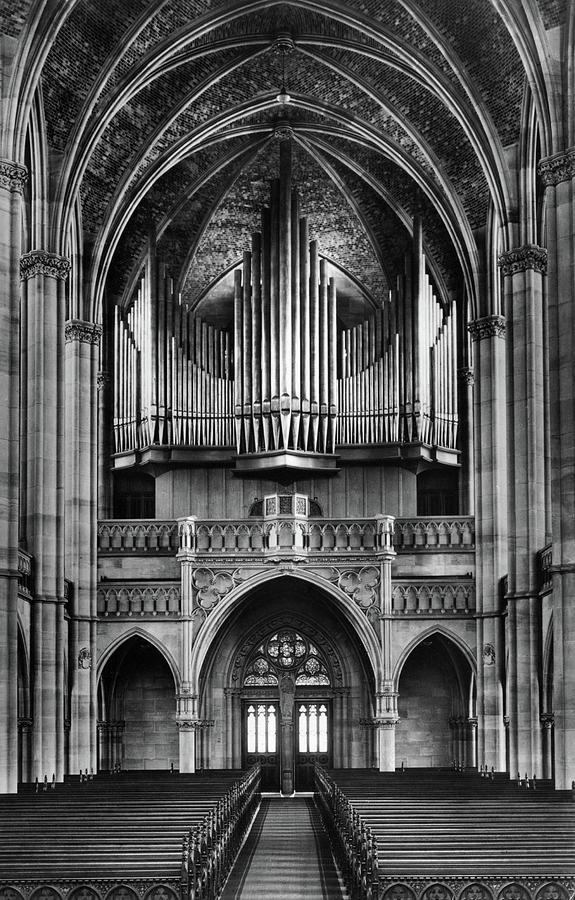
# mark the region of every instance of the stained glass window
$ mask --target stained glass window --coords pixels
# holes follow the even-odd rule
[[[328,669],[316,646],[298,632],[289,628],[274,633],[261,644],[254,653],[246,669],[243,682],[245,686],[265,686],[278,684],[278,675],[282,672],[294,671],[296,685],[307,686],[330,685],[330,679]]]

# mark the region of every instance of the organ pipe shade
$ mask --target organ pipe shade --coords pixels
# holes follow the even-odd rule
[[[261,231],[255,233],[234,274],[232,327],[219,328],[184,306],[174,293],[173,280],[160,262],[145,269],[129,310],[116,307],[114,346],[114,433],[117,454],[153,446],[225,447],[240,455],[292,450],[307,454],[333,454],[339,446],[417,443],[456,450],[457,443],[457,306],[440,304],[425,269],[420,222],[414,222],[414,250],[384,304],[364,320],[349,326],[338,320],[336,284],[315,240],[310,240],[308,220],[300,215],[298,194],[291,187],[291,141],[281,141],[279,178],[271,184],[270,205],[262,210]]]

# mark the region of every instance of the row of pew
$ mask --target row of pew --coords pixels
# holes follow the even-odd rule
[[[331,770],[329,774],[375,837],[378,857],[378,871],[381,876],[431,876],[464,875],[474,877],[508,875],[575,875],[575,805],[571,792],[555,792],[550,782],[531,782],[529,787],[521,786],[504,776],[482,778],[476,773],[467,774],[435,770],[415,769],[400,773],[379,773],[372,770]]]
[[[49,882],[72,879],[178,878],[181,869],[183,835],[195,824],[201,822],[241,774],[239,770],[224,770],[201,775],[185,775],[147,772],[106,776],[99,775],[93,779],[70,778],[52,788],[36,790],[33,785],[23,785],[17,795],[0,795],[0,883],[29,878]]]

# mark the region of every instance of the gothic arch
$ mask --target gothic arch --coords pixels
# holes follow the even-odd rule
[[[472,650],[459,635],[444,627],[433,624],[428,627],[409,642],[403,650],[397,660],[395,666],[393,679],[396,691],[399,684],[401,673],[407,660],[415,649],[425,641],[436,635],[437,635],[451,642],[463,655],[470,667],[471,672],[476,677],[477,669],[477,663]]]
[[[204,622],[198,633],[192,649],[190,668],[191,690],[193,694],[198,690],[202,667],[221,628],[232,611],[236,611],[239,602],[248,595],[257,587],[280,578],[291,578],[312,584],[335,601],[337,608],[351,626],[354,633],[364,650],[371,666],[377,691],[383,683],[383,675],[380,650],[374,630],[366,618],[337,586],[331,584],[315,574],[308,572],[291,571],[287,573],[279,571],[271,574],[265,573],[256,576],[232,590],[215,608]]]
[[[98,657],[97,671],[96,675],[98,684],[100,683],[103,672],[107,664],[112,658],[117,650],[124,644],[132,638],[137,637],[147,641],[152,647],[158,651],[170,669],[177,692],[180,688],[181,677],[178,666],[172,654],[161,640],[152,633],[139,626],[133,626],[114,639]]]

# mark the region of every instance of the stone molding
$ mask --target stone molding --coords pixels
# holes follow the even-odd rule
[[[70,320],[65,323],[65,343],[78,342],[99,345],[102,333],[102,326],[95,323],[79,320]]]
[[[492,315],[477,319],[468,323],[467,328],[473,341],[479,341],[487,338],[496,337],[505,338],[506,325],[505,318],[499,315]]]
[[[543,274],[547,274],[547,249],[535,245],[529,244],[503,253],[499,256],[498,265],[502,272],[503,276],[511,276],[528,270],[532,270]]]
[[[48,252],[39,250],[35,250],[23,255],[20,260],[20,277],[21,281],[27,280],[37,275],[42,275],[64,281],[67,279],[71,266],[70,260],[64,257]]]
[[[28,172],[26,167],[5,159],[0,159],[0,187],[11,192],[22,193],[23,187],[28,177]]]
[[[575,148],[571,148],[567,150],[541,160],[538,166],[538,172],[542,180],[545,187],[554,186],[560,183],[568,181],[575,177]]]

